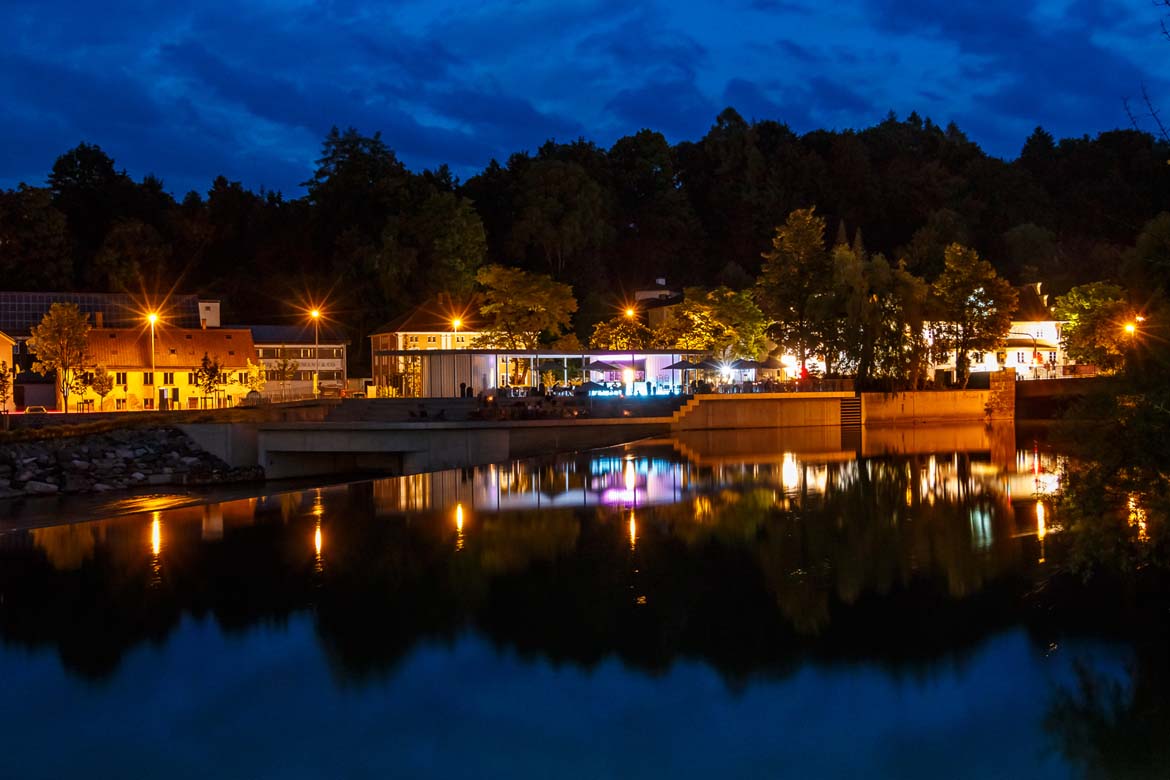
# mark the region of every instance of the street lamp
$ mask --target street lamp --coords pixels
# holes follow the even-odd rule
[[[322,312],[315,308],[310,311],[310,316],[313,322],[314,328],[314,361],[313,384],[313,392],[314,398],[319,398],[319,320]]]
[[[625,316],[630,319],[634,318],[636,312],[633,307],[628,307],[625,311]]]
[[[155,364],[155,327],[159,315],[155,312],[151,312],[146,316],[150,326],[151,336],[151,379],[152,395],[154,395],[154,388],[157,387],[155,376],[156,365]],[[152,407],[154,402],[152,398]]]

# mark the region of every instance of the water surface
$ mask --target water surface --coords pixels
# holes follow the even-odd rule
[[[0,731],[11,776],[323,777],[761,777],[1066,777],[1082,775],[1115,742],[1088,727],[1102,709],[1086,697],[1086,680],[1115,697],[1119,724],[1135,698],[1134,670],[1149,656],[1136,641],[1071,629],[1037,616],[1036,595],[1063,548],[1049,497],[1058,484],[1059,458],[1041,446],[975,427],[843,435],[839,430],[700,435],[552,458],[170,508],[173,498],[140,498],[131,514],[0,533]]]

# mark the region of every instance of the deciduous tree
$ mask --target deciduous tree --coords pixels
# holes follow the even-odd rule
[[[76,305],[71,303],[53,303],[39,324],[32,328],[28,346],[37,358],[32,370],[42,374],[55,373],[57,388],[63,404],[64,411],[68,412],[68,398],[77,376],[84,371],[89,362],[88,347],[88,334],[91,328],[87,314],[82,313]]]
[[[6,361],[0,361],[0,413],[7,413],[7,403],[10,397],[11,391],[11,383],[12,379],[9,371],[9,367]]]
[[[594,349],[615,350],[638,350],[647,348],[650,344],[652,334],[649,328],[635,318],[622,315],[597,323],[594,327],[590,340],[590,347]]]
[[[1124,327],[1130,316],[1130,308],[1122,288],[1109,282],[1095,282],[1073,288],[1066,294],[1057,298],[1053,306],[1053,316],[1064,323],[1061,332],[1062,345],[1068,355],[1078,362],[1093,365],[1105,373],[1113,373],[1123,368],[1126,351],[1130,344]]]
[[[804,368],[808,357],[822,346],[822,327],[823,298],[831,294],[832,269],[825,245],[825,220],[815,214],[815,208],[793,210],[783,225],[777,227],[770,251],[763,254],[764,262],[756,288],[756,299],[762,312],[772,320],[771,330],[773,337],[780,345],[793,352]]]
[[[480,311],[486,323],[477,345],[495,346],[506,349],[534,349],[543,335],[553,340],[569,329],[573,313],[578,309],[570,286],[552,280],[549,276],[496,265],[483,267],[477,274],[477,281],[485,292]]]
[[[1010,330],[1011,318],[1016,308],[1017,294],[1008,282],[997,274],[991,264],[979,257],[974,250],[959,244],[952,244],[945,249],[943,274],[934,282],[932,290],[936,313],[936,344],[939,349],[956,352],[956,382],[961,387],[966,387],[970,371],[970,352],[994,350]]]
[[[114,378],[107,370],[104,366],[97,366],[94,370],[92,377],[89,382],[89,386],[99,398],[99,412],[104,405],[104,398],[114,389]]]

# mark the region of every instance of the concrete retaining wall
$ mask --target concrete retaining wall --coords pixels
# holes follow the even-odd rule
[[[925,423],[930,422],[983,420],[987,417],[991,391],[985,390],[968,390],[964,391],[919,391],[884,394],[880,393],[862,393],[862,420],[864,425],[906,422]]]
[[[776,428],[839,425],[841,421],[841,400],[854,398],[854,393],[778,393],[774,394],[725,394],[697,395],[675,414],[672,426],[672,430],[694,430],[752,428]]]
[[[405,424],[333,423],[260,426],[258,437],[258,460],[269,478],[279,478],[376,471],[395,476],[449,468],[460,468],[567,450],[615,445],[652,435],[663,435],[669,431],[669,418],[626,418],[618,420],[564,420],[496,422],[440,422]]]
[[[255,466],[258,462],[257,437],[257,425],[245,423],[202,423],[176,426],[203,449],[233,467]]]

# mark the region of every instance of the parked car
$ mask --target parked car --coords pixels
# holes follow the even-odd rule
[[[40,405],[33,405],[25,408],[24,414],[46,414],[47,410],[44,406]]]

